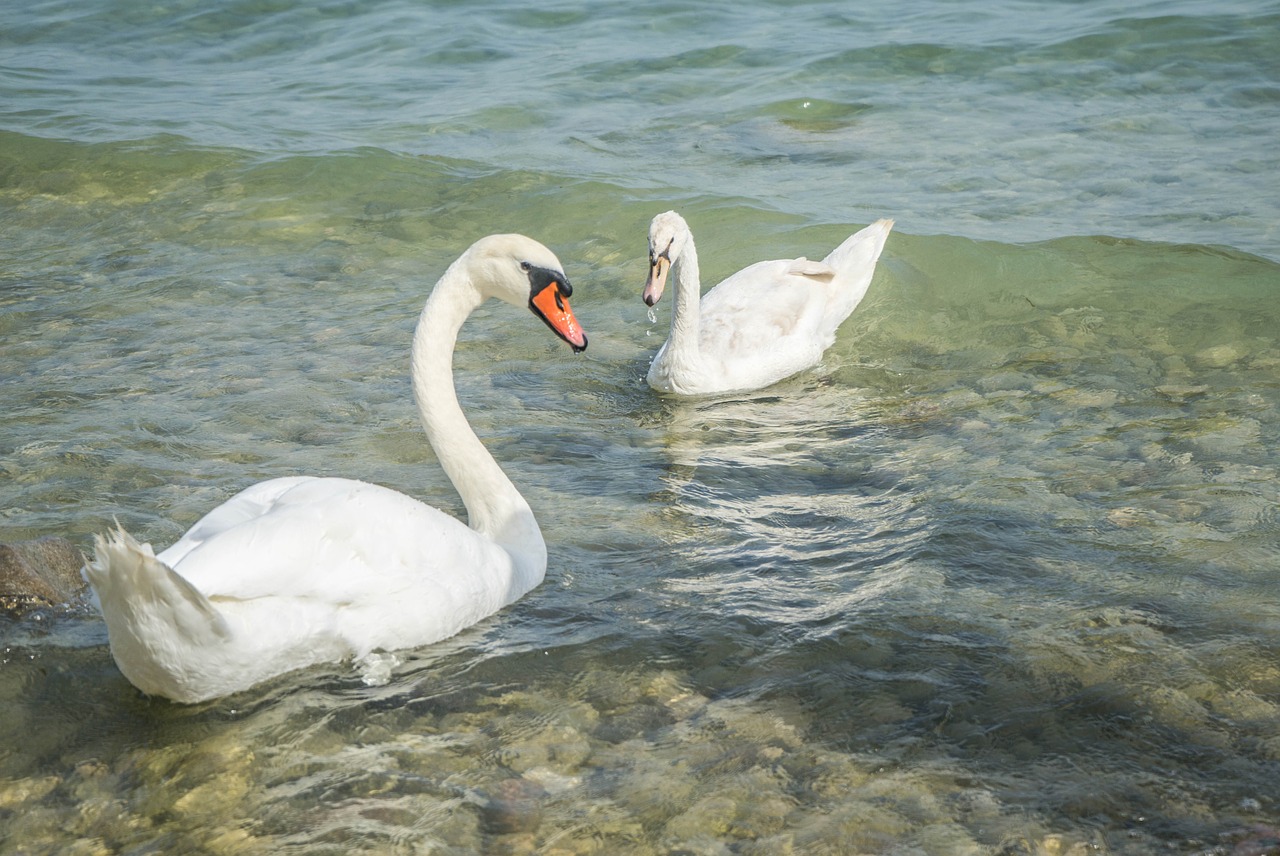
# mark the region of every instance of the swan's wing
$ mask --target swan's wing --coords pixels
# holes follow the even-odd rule
[[[289,491],[303,483],[316,480],[314,476],[279,478],[257,483],[235,495],[205,515],[184,534],[180,540],[162,552],[159,558],[172,568],[194,549],[223,532],[248,521],[263,516]]]
[[[231,522],[188,550],[173,568],[213,601],[275,597],[312,599],[338,606],[358,606],[373,593],[380,599],[394,598],[397,592],[421,592],[424,586],[435,586],[443,596],[474,584],[463,574],[450,574],[453,569],[506,567],[510,561],[502,549],[447,514],[388,488],[354,480],[328,478],[297,480],[272,498],[273,490],[264,490],[246,499],[234,498],[235,509],[215,509],[216,522]],[[264,503],[260,515],[245,517],[251,500]]]
[[[704,357],[729,360],[742,360],[771,348],[789,349],[792,342],[807,351],[809,338],[814,336],[823,315],[828,296],[829,267],[820,262],[799,259],[760,262],[734,274],[704,296],[700,321],[700,345]],[[795,273],[796,269],[813,271],[813,273]]]
[[[762,387],[817,363],[833,336],[822,328],[834,275],[830,267],[821,262],[797,259],[760,262],[736,273],[707,293],[702,300],[699,327],[699,384],[685,383],[689,391],[721,391]]]

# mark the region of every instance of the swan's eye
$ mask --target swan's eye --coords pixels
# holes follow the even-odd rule
[[[520,264],[521,269],[526,272],[529,272],[532,268],[532,264],[528,261],[522,261]]]
[[[572,288],[564,274],[558,270],[554,270],[523,262],[529,266],[524,269],[528,272],[531,288],[531,295],[536,295],[545,292],[550,286],[554,285],[558,294],[566,298],[572,296]]]

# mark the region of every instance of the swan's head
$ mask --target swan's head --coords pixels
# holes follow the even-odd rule
[[[519,234],[505,234],[486,237],[475,243],[468,252],[468,268],[472,280],[485,297],[495,297],[516,306],[526,306],[577,353],[587,348],[587,336],[571,310],[568,299],[572,293],[572,288],[559,261],[551,251],[539,242]]]
[[[668,211],[654,217],[650,224],[649,235],[649,275],[644,287],[642,297],[647,306],[653,306],[659,301],[663,293],[668,273],[672,265],[684,249],[690,234],[689,228],[683,218],[674,211]]]

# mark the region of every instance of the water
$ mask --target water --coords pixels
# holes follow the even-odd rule
[[[1280,4],[914,1],[871,12],[832,2],[671,4],[167,3],[45,3],[7,9],[0,37],[0,390],[0,541],[62,534],[84,549],[113,519],[165,546],[206,510],[254,480],[300,472],[368,478],[461,513],[417,427],[406,380],[409,332],[430,284],[466,244],[489,231],[521,230],[549,244],[566,264],[592,348],[579,358],[509,306],[486,307],[470,321],[455,361],[460,395],[473,423],[538,512],[551,550],[547,582],[516,605],[443,645],[403,654],[386,685],[368,687],[348,664],[306,670],[230,699],[190,708],[139,697],[113,667],[101,623],[85,607],[0,620],[0,848],[7,853],[1263,853],[1280,823],[1280,427],[1280,186]],[[658,399],[642,382],[670,315],[640,303],[648,218],[670,207],[690,219],[708,283],[758,258],[821,254],[871,219],[897,219],[872,289],[819,368],[756,394],[692,403]]]

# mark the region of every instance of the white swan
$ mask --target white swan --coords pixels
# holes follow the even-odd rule
[[[567,301],[571,288],[558,260],[546,247],[521,235],[492,235],[473,244],[441,276],[421,313],[412,343],[412,380],[422,424],[443,468],[465,503],[470,525],[389,488],[344,478],[283,477],[254,485],[207,514],[174,545],[157,556],[122,530],[95,538],[95,558],[85,569],[106,621],[111,652],[123,675],[144,693],[192,703],[222,696],[302,666],[428,644],[448,637],[514,601],[542,581],[548,560],[544,540],[529,506],[473,432],[458,402],[452,379],[452,354],[460,327],[471,312],[490,296],[530,309],[578,352],[588,343]]]
[[[883,218],[850,237],[819,263],[802,258],[759,262],[733,274],[700,298],[698,263],[692,234],[684,218],[670,210],[653,218],[649,233],[649,276],[643,290],[643,302],[652,307],[661,299],[669,269],[675,271],[675,298],[669,337],[654,357],[647,374],[648,385],[661,392],[690,396],[738,392],[762,388],[816,364],[835,339],[836,330],[864,297],[893,222]]]

